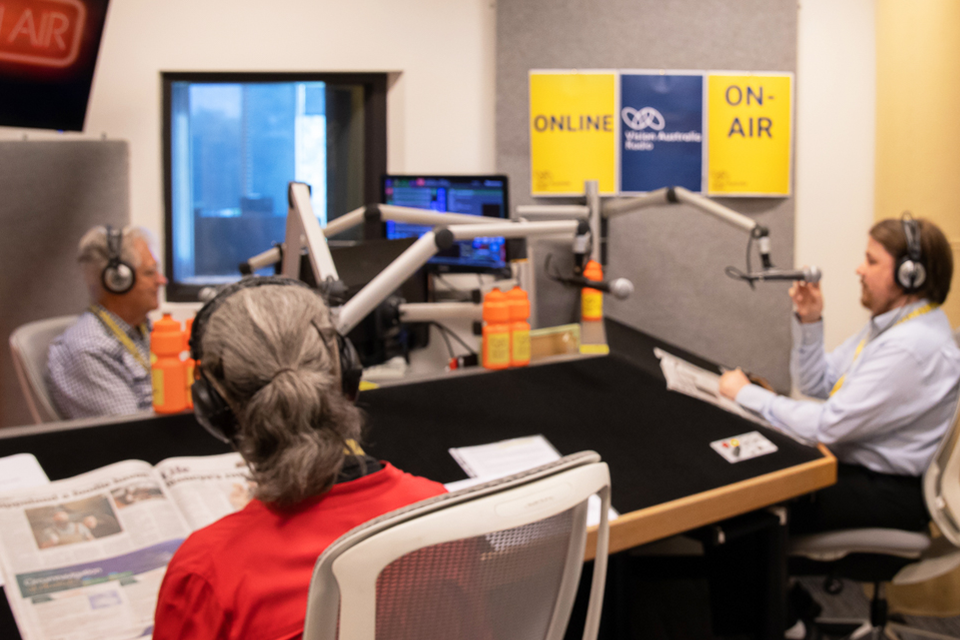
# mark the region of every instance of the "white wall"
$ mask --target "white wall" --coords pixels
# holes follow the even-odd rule
[[[868,231],[874,220],[874,194],[876,81],[875,10],[873,0],[802,0],[799,10],[797,79],[796,210],[795,260],[797,265],[815,264],[824,271],[822,286],[825,299],[825,339],[829,350],[859,329],[870,315],[859,305],[860,285],[854,271],[862,259]]]
[[[218,0],[115,0],[110,4],[84,134],[60,134],[0,127],[0,138],[72,136],[122,138],[131,142],[131,214],[133,223],[145,226],[162,239],[164,212],[163,197],[161,71],[354,71],[399,72],[388,93],[388,170],[393,172],[484,173],[494,171],[494,90],[495,4],[490,0]]]
[[[163,217],[160,71],[400,71],[388,97],[388,170],[396,172],[487,172],[495,170],[494,139],[495,3],[491,0],[359,0],[346,2],[321,0],[117,0],[111,3],[84,133],[63,136],[126,138],[131,146],[131,219],[162,237]],[[874,9],[872,0],[804,0],[799,11],[797,93],[796,264],[816,264],[824,270],[828,346],[834,346],[857,329],[868,316],[859,306],[859,285],[853,272],[859,262],[873,214],[875,76]],[[0,128],[0,138],[52,137],[60,134]]]

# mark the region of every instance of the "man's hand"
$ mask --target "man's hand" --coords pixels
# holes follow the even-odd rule
[[[788,292],[793,302],[795,310],[799,318],[802,323],[811,323],[820,321],[822,316],[823,304],[823,299],[819,283],[808,283],[801,281],[796,281],[791,287]]]
[[[725,372],[721,376],[719,382],[719,390],[722,395],[734,401],[738,393],[744,386],[751,384],[745,373],[739,367],[737,369]]]

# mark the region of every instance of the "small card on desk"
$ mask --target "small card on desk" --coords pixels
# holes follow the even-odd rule
[[[758,431],[753,431],[744,434],[712,442],[710,446],[729,462],[734,463],[772,453],[777,451],[777,446]]]

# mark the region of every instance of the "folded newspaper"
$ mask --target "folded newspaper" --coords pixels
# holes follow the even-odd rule
[[[725,410],[765,426],[771,426],[766,420],[741,406],[734,401],[722,396],[719,391],[719,375],[700,367],[660,349],[655,347],[654,352],[659,359],[662,371],[666,380],[668,389],[691,396],[710,403]]]
[[[152,632],[154,613],[160,582],[175,550],[191,532],[245,506],[253,496],[246,465],[238,453],[214,456],[169,458],[154,466],[142,461],[124,461],[71,478],[35,488],[0,494],[0,562],[6,583],[6,595],[24,640],[106,640],[149,637]]]

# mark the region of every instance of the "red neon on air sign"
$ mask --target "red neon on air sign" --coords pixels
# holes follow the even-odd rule
[[[0,61],[8,61],[37,66],[62,68],[71,65],[77,58],[81,43],[86,15],[86,6],[79,0],[0,0]]]

